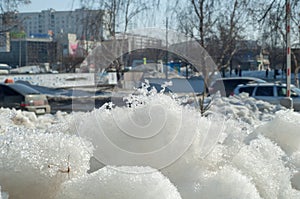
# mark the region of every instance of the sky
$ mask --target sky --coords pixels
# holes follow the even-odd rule
[[[80,8],[79,0],[31,0],[31,4],[22,6],[19,7],[19,12],[39,12],[42,10],[46,10],[50,8],[57,10],[55,11],[72,10],[79,8]]]

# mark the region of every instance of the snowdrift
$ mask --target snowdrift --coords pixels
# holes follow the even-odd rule
[[[184,198],[237,199],[260,198],[271,199],[278,198],[285,199],[300,198],[300,180],[299,167],[300,163],[299,128],[300,114],[281,107],[255,100],[245,95],[228,98],[214,97],[211,108],[205,116],[201,116],[196,106],[182,105],[175,97],[151,91],[127,97],[129,107],[116,107],[112,104],[107,104],[103,107],[87,113],[80,112],[68,114],[60,112],[53,115],[36,116],[30,113],[0,108],[0,183],[3,199],[8,195],[10,199],[27,198],[67,198],[101,198],[105,199],[146,198]],[[92,163],[91,158],[95,159],[99,164]],[[104,143],[102,139],[108,139]]]

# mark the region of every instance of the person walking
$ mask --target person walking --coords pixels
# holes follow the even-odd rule
[[[269,67],[267,67],[266,70],[266,78],[268,78],[269,71]]]
[[[240,65],[238,65],[238,74],[241,78],[242,74],[242,70]]]

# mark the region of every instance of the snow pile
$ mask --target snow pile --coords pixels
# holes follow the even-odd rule
[[[76,124],[79,135],[91,141],[95,147],[94,155],[98,160],[107,165],[112,165],[149,166],[159,169],[178,159],[189,147],[192,143],[195,136],[200,128],[198,124],[202,119],[199,112],[192,108],[181,106],[179,102],[175,100],[170,96],[153,91],[144,93],[141,95],[133,95],[129,97],[127,103],[129,107],[115,107],[114,109],[112,104],[108,104],[99,109],[95,110],[90,113],[86,114],[84,118],[79,117]],[[107,105],[112,107],[106,110]]]
[[[300,114],[295,112],[289,111],[291,112],[277,112],[275,119],[270,122],[263,125],[256,130],[256,133],[260,133],[270,139],[278,145],[286,153],[287,157],[287,164],[294,172],[292,181],[292,185],[298,189],[300,189],[300,144],[299,146],[300,138],[299,128],[300,124]]]
[[[217,97],[213,98],[211,109],[202,117],[197,109],[188,105],[183,106],[179,99],[142,88],[140,95],[128,95],[128,107],[116,107],[112,104],[107,104],[101,108],[87,113],[81,113],[46,115],[37,117],[29,113],[6,109],[0,109],[0,175],[0,185],[3,191],[7,192],[10,198],[110,198],[114,199],[129,198],[177,198],[196,199],[200,198],[219,199],[261,199],[296,199],[300,198],[300,149],[299,145],[300,137],[299,127],[300,114],[243,95],[226,98]],[[91,156],[95,161],[91,162]]]
[[[211,199],[211,198],[215,199],[219,198],[236,199],[246,198],[257,199],[261,198],[258,193],[254,184],[252,183],[250,178],[248,178],[235,168],[230,166],[225,166],[227,167],[222,168],[217,172],[211,172],[206,175],[209,177],[204,178],[202,182],[195,185],[195,191],[198,196],[204,196]],[[195,198],[197,197],[192,197]]]
[[[131,96],[129,103],[130,107],[114,108],[111,104],[111,110],[96,110],[88,115],[79,126],[79,134],[90,138],[98,148],[97,159],[105,163],[123,158],[122,162],[113,162],[120,164],[133,165],[148,164],[166,166],[161,168],[162,173],[166,176],[175,184],[183,198],[197,198],[204,194],[210,196],[209,198],[246,198],[284,198],[299,198],[299,193],[291,187],[290,178],[293,172],[290,168],[287,168],[282,160],[286,155],[278,146],[262,135],[255,133],[256,127],[269,122],[274,118],[274,113],[279,110],[285,110],[284,108],[243,96],[238,96],[230,98],[216,98],[207,117],[199,117],[199,111],[187,106],[183,108],[170,97],[151,91],[145,96]],[[101,140],[107,138],[122,149],[141,153],[149,150],[144,143],[140,145],[137,139],[133,139],[130,133],[135,132],[134,136],[147,132],[149,125],[151,130],[161,133],[168,132],[161,140],[166,141],[171,137],[186,132],[195,132],[195,137],[188,150],[183,153],[178,153],[179,148],[166,154],[161,153],[156,157],[144,153],[141,159],[127,156],[117,151],[102,144]],[[149,145],[158,147],[158,140],[153,140]],[[165,160],[171,161],[166,165],[159,165]],[[177,157],[176,161],[168,158],[173,157],[175,152]],[[187,119],[182,123],[178,115]],[[189,139],[180,139],[182,145]],[[157,104],[161,105],[160,109],[154,109]],[[274,169],[279,172],[275,175],[273,173]],[[236,183],[230,182],[231,177]],[[150,156],[152,162],[147,161]],[[100,155],[105,153],[105,157]],[[112,159],[104,159],[108,157]]]
[[[300,153],[300,135],[299,131],[300,121],[300,114],[292,111],[287,112],[282,111],[277,113],[275,118],[271,121],[263,125],[256,130],[257,132],[262,134],[278,144],[288,155],[292,155],[295,152],[299,151]]]
[[[242,94],[226,97],[221,97],[218,93],[211,98],[212,102],[211,107],[208,112],[210,113],[213,112],[217,113],[221,113],[233,119],[249,123],[250,124],[254,124],[258,122],[272,119],[274,117],[274,113],[281,110],[286,110],[286,108],[280,105],[274,105],[267,102],[261,100],[257,100],[251,97],[246,93],[240,93]]]
[[[204,119],[199,123],[202,127],[192,145],[186,153],[175,162],[162,170],[163,174],[169,177],[172,182],[176,185],[180,193],[183,198],[195,199],[202,195],[209,196],[208,198],[216,199],[221,197],[224,198],[258,198],[259,194],[251,180],[251,176],[247,176],[231,164],[234,157],[244,145],[243,140],[247,135],[247,130],[251,131],[251,127],[247,124],[243,125],[246,130],[241,131],[240,126],[241,123],[231,120],[224,120],[224,117],[213,116],[209,118]],[[229,176],[237,183],[234,184],[231,182]]]
[[[181,199],[180,195],[174,185],[164,176],[156,170],[149,167],[105,167],[91,174],[81,178],[76,178],[64,183],[61,188],[59,193],[56,198],[59,199],[83,199],[81,198],[90,199],[123,199],[127,198],[134,199],[141,199],[139,198],[148,199]]]
[[[285,156],[282,150],[268,139],[259,136],[258,138],[251,141],[249,145],[243,147],[236,155],[233,160],[233,165],[242,171],[244,175],[251,176],[252,180],[255,184],[260,194],[264,198],[293,198],[291,194],[295,191],[292,188],[290,182],[291,171],[285,167],[285,163],[281,159]],[[299,192],[298,195],[299,198]]]
[[[6,109],[1,109],[0,116],[4,119],[0,121],[1,125],[0,144],[0,184],[3,190],[9,194],[10,198],[42,198],[44,199],[57,197],[60,198],[86,198],[90,192],[90,198],[99,198],[100,195],[106,198],[139,198],[151,198],[157,195],[163,198],[181,198],[179,193],[169,180],[156,170],[149,168],[124,167],[120,168],[104,168],[94,173],[87,175],[90,168],[90,160],[93,152],[93,148],[90,143],[75,135],[76,133],[74,125],[75,121],[73,116],[58,112],[56,115],[44,115],[38,117],[31,113]],[[76,186],[82,187],[81,183],[88,183],[84,187],[85,191],[79,192]],[[85,113],[76,113],[76,116],[81,117],[85,116]],[[96,188],[92,190],[86,187]],[[103,190],[107,191],[105,196]],[[5,192],[2,194],[5,199]],[[114,185],[118,182],[119,186]],[[119,189],[122,185],[123,189]],[[124,177],[119,178],[120,175]]]
[[[12,109],[13,110],[8,109],[0,108],[0,118],[1,116],[0,125],[0,132],[4,133],[7,127],[12,126],[17,126],[23,129],[37,129],[42,132],[52,132],[50,133],[58,132],[62,132],[72,134],[75,132],[74,127],[74,119],[73,115],[58,111],[54,116],[49,114],[37,116],[32,112],[23,111]],[[79,115],[84,113],[78,113]]]
[[[26,127],[34,120],[38,123],[38,119],[23,111],[23,115],[15,111],[10,111],[3,109],[0,113],[3,118],[8,122],[4,129],[1,123],[2,130],[0,136],[0,183],[3,190],[9,193],[10,198],[50,198],[61,183],[76,176],[80,176],[86,174],[89,167],[89,162],[93,149],[90,143],[77,136],[67,134],[62,132],[48,133],[46,131]],[[20,122],[15,121],[16,116]],[[30,116],[25,118],[25,115]]]

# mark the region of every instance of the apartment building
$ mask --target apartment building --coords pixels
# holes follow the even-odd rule
[[[18,19],[21,23],[20,28],[25,32],[27,37],[34,37],[39,34],[48,34],[54,38],[59,38],[67,34],[76,34],[77,39],[88,40],[95,40],[100,41],[106,39],[108,36],[105,31],[105,25],[104,20],[105,12],[100,10],[78,9],[71,11],[56,11],[53,9],[48,9],[40,12],[36,12],[20,13],[17,14]]]

